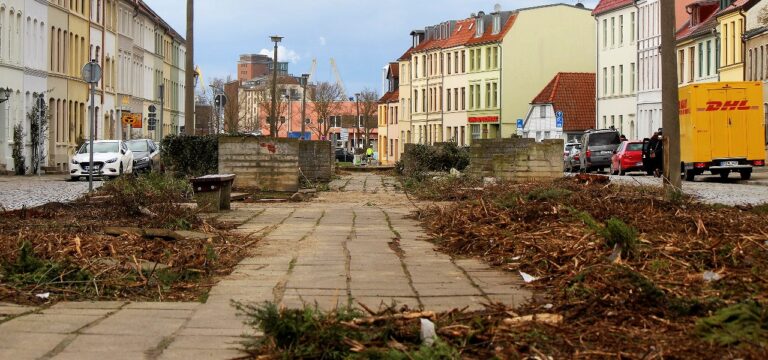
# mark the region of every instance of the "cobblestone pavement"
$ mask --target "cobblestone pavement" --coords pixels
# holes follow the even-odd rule
[[[315,304],[324,309],[361,303],[373,308],[396,301],[409,307],[442,310],[467,307],[474,310],[491,301],[515,305],[525,301],[532,295],[521,287],[519,276],[494,270],[476,260],[454,259],[433,250],[433,245],[423,240],[425,234],[416,221],[405,217],[414,209],[391,178],[367,174],[355,174],[333,182],[330,187],[335,191],[320,194],[319,198],[308,203],[259,205],[253,204],[236,204],[234,211],[221,214],[218,219],[239,224],[238,232],[262,237],[252,256],[241,262],[233,273],[213,288],[206,303],[137,303],[115,302],[85,303],[61,303],[46,309],[34,309],[0,305],[0,323],[4,312],[9,316],[0,326],[0,359],[226,359],[240,356],[236,349],[241,335],[253,331],[245,327],[230,301],[257,302],[271,301],[287,307],[300,307],[304,304]]]
[[[36,207],[51,202],[67,202],[75,200],[88,192],[88,181],[83,181],[75,182],[65,181],[65,177],[60,175],[49,175],[45,176],[0,176],[0,209],[14,210],[24,207]],[[94,181],[94,187],[99,187],[104,182],[98,181]]]
[[[688,194],[693,196],[706,203],[715,203],[727,205],[756,205],[768,203],[768,186],[747,184],[742,183],[737,179],[738,175],[733,175],[732,178],[724,181],[719,177],[705,176],[697,177],[697,182],[687,182],[683,181],[683,191]],[[650,176],[632,175],[627,176],[611,176],[611,180],[615,183],[634,185],[662,186],[661,179]]]

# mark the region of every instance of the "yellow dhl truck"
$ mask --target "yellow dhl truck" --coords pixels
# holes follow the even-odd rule
[[[763,105],[763,84],[759,82],[718,82],[689,85],[679,89],[680,107],[681,158],[684,176],[687,181],[693,181],[696,176],[708,171],[727,179],[731,172],[738,172],[743,180],[750,180],[753,168],[765,166],[766,156],[765,125]]]

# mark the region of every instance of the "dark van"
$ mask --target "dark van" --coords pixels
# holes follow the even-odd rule
[[[586,172],[598,171],[602,171],[610,167],[613,154],[617,149],[621,143],[620,134],[617,130],[611,129],[605,129],[603,130],[588,130],[582,137],[581,142],[582,146],[581,155],[581,169]]]

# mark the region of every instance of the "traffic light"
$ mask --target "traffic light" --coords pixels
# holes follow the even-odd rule
[[[157,126],[156,111],[157,110],[155,105],[149,105],[148,110],[148,120],[147,127],[148,131],[155,131]]]

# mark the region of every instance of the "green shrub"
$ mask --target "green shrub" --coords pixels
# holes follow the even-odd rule
[[[167,170],[186,176],[198,176],[218,173],[218,135],[193,136],[183,135],[172,135],[165,137],[162,141],[162,147],[161,156],[163,163]]]
[[[695,329],[696,334],[707,341],[723,346],[738,345],[743,343],[764,344],[768,341],[768,311],[760,304],[756,302],[745,302],[721,309],[711,316],[706,318],[699,319],[696,324]]]
[[[18,254],[15,261],[3,264],[2,268],[5,278],[8,283],[22,285],[30,285],[59,282],[72,283],[84,283],[91,279],[91,275],[86,271],[81,269],[75,265],[67,262],[59,262],[41,259],[35,256],[31,242],[25,241],[21,243]]]
[[[622,247],[626,253],[632,253],[638,242],[637,230],[616,218],[610,218],[605,224],[605,226],[600,233],[606,239],[606,246],[613,247],[618,244]]]
[[[26,174],[26,166],[25,157],[23,153],[24,147],[24,141],[23,124],[18,124],[13,126],[12,158],[14,162],[14,171],[16,175],[22,175]]]
[[[400,164],[396,164],[396,168],[400,174],[410,177],[420,177],[424,172],[435,171],[448,171],[453,168],[462,171],[469,165],[469,153],[467,149],[458,146],[454,143],[439,143],[434,145],[425,145],[419,144],[409,148],[404,154]]]
[[[164,212],[161,216],[168,226],[174,228],[189,228],[192,221],[193,212],[175,206],[175,204],[190,202],[193,192],[191,185],[188,180],[175,178],[167,174],[151,173],[137,177],[127,176],[121,177],[104,185],[101,189],[104,193],[113,197],[114,203],[121,207],[123,212],[139,216],[142,208],[149,208],[155,204],[162,204]]]
[[[539,188],[530,192],[527,196],[527,200],[532,201],[547,201],[558,200],[570,196],[572,193],[572,191],[566,189],[558,188]]]

